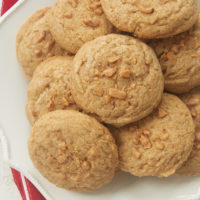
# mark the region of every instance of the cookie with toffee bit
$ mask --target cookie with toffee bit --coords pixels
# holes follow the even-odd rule
[[[162,101],[157,110],[156,110],[146,118],[136,123],[118,129],[114,129],[113,134],[115,136],[119,151],[119,168],[136,176],[142,177],[143,176],[150,176],[167,177],[175,173],[175,172],[183,163],[188,157],[193,147],[194,137],[194,124],[190,112],[184,103],[176,96],[164,93]]]
[[[45,178],[57,186],[66,189],[78,191],[92,191],[110,182],[114,176],[116,168],[118,165],[118,154],[117,147],[113,138],[107,128],[102,125],[93,118],[84,114],[74,111],[59,110],[48,113],[42,116],[33,126],[28,144],[29,154],[35,166]]]
[[[58,0],[56,4],[53,7],[49,15],[48,19],[50,30],[55,39],[58,43],[61,46],[65,49],[75,54],[82,45],[86,42],[94,39],[99,36],[111,33],[113,31],[113,27],[109,21],[106,18],[101,7],[100,0]]]
[[[49,11],[51,7],[46,7],[34,13],[21,27],[18,32],[16,40],[16,51],[18,60],[21,65],[28,80],[31,80],[34,71],[38,64],[39,64],[47,58],[56,55],[68,55],[68,52],[63,49],[56,43],[51,34],[48,27],[46,20],[46,15]]]
[[[105,13],[110,22],[120,30],[133,33],[136,36],[140,38],[150,38],[148,39],[157,38],[164,38],[178,34],[187,30],[192,27],[197,19],[198,13],[198,0],[181,0],[177,1],[171,0],[155,0],[151,1],[131,0],[101,0],[102,6]]]
[[[180,169],[178,169],[176,173],[183,176],[195,176],[200,175],[200,87],[194,89],[188,93],[181,95],[180,97],[190,110],[194,121],[195,127],[195,141],[192,152],[191,153],[188,159],[183,165]]]
[[[27,93],[28,97],[26,105],[26,110],[27,116],[32,126],[36,120],[46,113],[49,112],[60,109],[64,109],[64,110],[68,109],[79,110],[73,99],[69,86],[70,79],[73,59],[73,57],[69,56],[56,56],[48,59],[41,63],[36,69],[28,87]]]
[[[150,46],[154,49],[158,57],[164,74],[165,82],[165,90],[178,94],[181,93],[189,92],[191,89],[200,85],[200,13],[198,19],[198,20],[195,24],[189,31],[167,39],[156,40],[150,41]]]
[[[74,67],[72,72],[71,89],[75,102],[86,112],[91,114],[101,121],[119,127],[138,120],[145,117],[152,112],[155,107],[157,107],[160,102],[163,92],[163,87],[164,83],[160,65],[156,56],[152,49],[142,42],[132,37],[114,34],[110,34],[108,35],[99,37],[94,40],[87,43],[79,50],[74,59]]]

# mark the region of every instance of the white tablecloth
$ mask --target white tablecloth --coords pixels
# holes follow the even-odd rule
[[[9,167],[4,163],[3,162],[2,157],[1,140],[0,143],[0,199],[3,200],[20,200],[22,199],[18,190],[13,180],[11,172]],[[1,11],[2,0],[0,0],[0,9]]]
[[[9,167],[4,163],[3,162],[2,157],[1,140],[0,142],[0,199],[3,200],[20,200],[22,199],[13,180],[11,172]]]

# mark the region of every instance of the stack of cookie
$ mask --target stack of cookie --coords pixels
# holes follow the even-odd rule
[[[167,177],[173,174],[188,175],[200,175],[200,52],[200,18],[197,0],[181,0],[177,1],[163,0],[148,1],[126,0],[58,0],[53,7],[43,8],[32,15],[19,30],[16,44],[17,56],[26,76],[30,82],[28,88],[28,98],[26,106],[27,117],[33,126],[28,144],[30,156],[34,164],[44,177],[59,187],[77,191],[92,191],[111,181],[118,169],[140,177],[145,176]]]

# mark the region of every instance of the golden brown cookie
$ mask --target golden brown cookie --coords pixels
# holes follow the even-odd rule
[[[68,55],[68,52],[63,49],[56,43],[51,34],[48,27],[46,20],[46,15],[49,11],[51,7],[46,7],[34,13],[21,27],[18,32],[16,40],[16,51],[18,60],[21,65],[28,80],[31,80],[34,71],[38,64],[39,64],[47,58],[56,55]]]
[[[155,40],[151,41],[149,46],[152,46],[156,53],[158,57],[164,74],[165,82],[165,90],[178,94],[181,93],[189,92],[191,89],[200,85],[200,14],[196,23],[189,31],[167,39]]]
[[[58,0],[56,4],[53,7],[49,15],[48,19],[50,30],[55,39],[58,43],[61,46],[72,53],[76,53],[81,46],[86,42],[92,40],[97,37],[103,35],[111,33],[113,27],[109,21],[106,18],[101,7],[100,0]]]
[[[178,34],[187,30],[192,27],[196,20],[198,15],[198,0],[180,0],[176,1],[166,0],[141,1],[135,0],[101,0],[102,6],[105,13],[110,22],[119,29],[123,31],[131,32],[136,36],[140,38],[150,38],[148,39],[157,38],[164,38]]]
[[[180,169],[178,169],[176,173],[180,175],[187,176],[195,176],[200,175],[200,87],[194,89],[188,93],[184,94],[180,96],[181,98],[188,107],[190,110],[194,121],[195,127],[195,135],[196,135],[194,144],[193,149],[190,156]]]
[[[167,177],[175,173],[176,169],[178,169],[188,157],[193,147],[194,135],[194,124],[190,112],[184,103],[177,97],[173,95],[164,93],[162,101],[157,110],[156,110],[146,118],[134,124],[129,125],[113,131],[119,150],[119,166],[121,170],[128,172],[136,176],[142,177],[143,176],[150,176]]]
[[[102,125],[93,118],[84,114],[74,111],[59,110],[43,115],[33,126],[28,144],[29,152],[31,158],[35,166],[45,178],[56,185],[56,186],[71,190],[80,191],[91,191],[100,187],[110,182],[115,174],[115,170],[118,164],[118,154],[116,145],[113,138],[107,128]]]
[[[155,107],[157,107],[161,99],[163,92],[163,77],[159,63],[155,54],[152,49],[142,42],[132,37],[114,34],[99,37],[94,40],[87,43],[79,50],[74,59],[74,66],[72,74],[71,86],[71,90],[75,101],[84,111],[93,115],[100,120],[106,123],[119,127],[138,120],[145,117],[152,112]]]
[[[75,103],[72,96],[69,86],[70,79],[72,67],[73,57],[69,56],[56,56],[48,59],[42,62],[36,69],[28,87],[27,93],[28,97],[26,106],[26,110],[27,116],[32,126],[36,120],[41,117],[45,113],[60,109],[68,109],[79,110]]]

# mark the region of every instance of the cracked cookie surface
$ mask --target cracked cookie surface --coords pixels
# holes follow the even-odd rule
[[[200,13],[198,19],[195,24],[190,30],[186,32],[170,38],[158,40],[154,40],[150,42],[150,46],[154,49],[159,59],[161,65],[165,80],[165,90],[178,94],[181,93],[189,92],[191,89],[200,85],[200,26]]]
[[[48,59],[42,62],[36,69],[28,87],[27,92],[28,100],[27,98],[26,109],[27,117],[32,125],[45,113],[60,109],[64,109],[64,110],[68,109],[79,110],[73,99],[69,85],[71,73],[73,62],[73,57],[69,56],[56,56]]]
[[[29,152],[31,158],[34,164],[41,174],[57,186],[66,189],[78,191],[91,191],[98,188],[111,181],[115,173],[116,168],[118,164],[118,154],[117,147],[113,138],[108,129],[91,117],[76,111],[62,110],[54,111],[44,115],[34,124],[28,144]]]
[[[175,172],[183,163],[188,157],[193,147],[194,137],[194,124],[190,112],[184,103],[177,97],[173,95],[165,93],[159,107],[151,114],[146,118],[136,123],[117,129],[111,129],[111,131],[115,137],[119,152],[119,168],[136,176],[142,177],[143,176],[150,176],[167,177],[175,173]]]
[[[101,121],[119,127],[138,120],[145,117],[152,112],[155,107],[159,105],[163,92],[163,87],[164,83],[160,65],[155,54],[152,49],[142,42],[131,37],[122,35],[110,34],[111,35],[102,36],[94,40],[87,43],[79,50],[74,59],[74,67],[72,72],[71,85],[71,89],[75,102],[86,112],[94,116]]]
[[[183,176],[195,176],[200,175],[200,87],[198,87],[187,93],[179,96],[188,107],[189,108],[194,121],[195,127],[195,140],[194,144],[193,149],[188,159],[182,166],[180,169],[178,169],[176,173]]]
[[[195,22],[197,18],[198,14],[198,0],[148,0],[144,1],[138,0],[101,0],[102,6],[105,13],[108,18],[112,23],[115,26],[120,30],[133,33],[136,36],[140,38],[150,38],[148,39],[157,38],[165,38],[185,31],[189,29]]]
[[[51,32],[57,42],[65,49],[75,54],[82,45],[86,42],[94,39],[99,36],[111,33],[113,31],[113,27],[109,21],[106,18],[101,7],[100,0],[58,0],[54,6],[49,14],[48,20]]]
[[[34,71],[39,64],[46,59],[55,55],[67,55],[70,53],[63,49],[56,43],[49,30],[46,19],[47,15],[46,15],[49,11],[51,9],[50,7],[46,7],[34,13],[21,27],[18,32],[16,40],[16,49],[17,57],[19,62],[22,66],[24,72],[28,80],[31,80]]]

